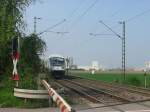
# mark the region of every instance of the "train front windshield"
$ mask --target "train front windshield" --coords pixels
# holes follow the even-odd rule
[[[53,66],[62,66],[66,63],[65,62],[64,58],[54,57],[52,58],[50,58],[50,64]]]

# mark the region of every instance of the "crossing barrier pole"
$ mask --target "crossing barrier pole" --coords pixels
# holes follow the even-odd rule
[[[48,91],[49,96],[52,97],[53,101],[56,102],[57,106],[60,108],[61,112],[75,112],[74,108],[73,110],[72,108],[58,93],[52,88],[51,87],[45,80],[42,80],[42,83]]]

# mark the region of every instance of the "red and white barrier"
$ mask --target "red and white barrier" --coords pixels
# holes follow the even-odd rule
[[[19,56],[13,56],[13,63],[14,67],[13,71],[12,75],[13,73],[13,80],[14,80],[18,81],[19,79],[19,75],[17,71],[17,65],[19,58]],[[19,55],[18,52],[17,55]]]
[[[17,64],[19,60],[19,55],[20,57],[19,52],[19,38],[18,37],[14,37],[12,41],[12,56],[14,68],[13,69],[12,75],[13,75],[12,79],[16,81],[19,81],[19,75],[17,69]],[[18,84],[17,85],[18,87]]]
[[[48,92],[50,96],[51,98],[52,96],[53,101],[56,102],[57,106],[60,108],[61,112],[74,112],[76,111],[71,108],[71,107],[59,94],[52,88],[50,86],[45,80],[42,80],[43,85],[45,86],[48,91]]]
[[[14,55],[13,53],[12,59],[13,57],[13,63],[14,67],[13,71],[12,75],[13,73],[13,80],[18,81],[19,79],[19,75],[17,71],[17,65],[19,58],[19,53],[17,51]]]

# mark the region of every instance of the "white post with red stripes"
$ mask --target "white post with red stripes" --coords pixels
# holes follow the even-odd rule
[[[52,88],[50,86],[45,80],[42,80],[43,85],[45,86],[48,91],[48,92],[50,96],[51,98],[52,96],[53,101],[56,102],[57,106],[60,108],[61,112],[74,112],[76,111],[71,108],[71,107],[59,94]]]

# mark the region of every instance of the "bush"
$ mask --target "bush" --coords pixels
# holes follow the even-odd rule
[[[130,84],[136,86],[140,86],[141,85],[141,81],[136,77],[132,77],[128,79],[127,78],[127,82],[126,80],[127,84]]]
[[[119,83],[119,79],[117,78],[115,78],[114,81],[115,83]]]
[[[37,89],[37,77],[35,77],[30,73],[25,73],[25,75],[24,73],[22,77],[21,75],[20,81],[19,88],[28,89]]]

